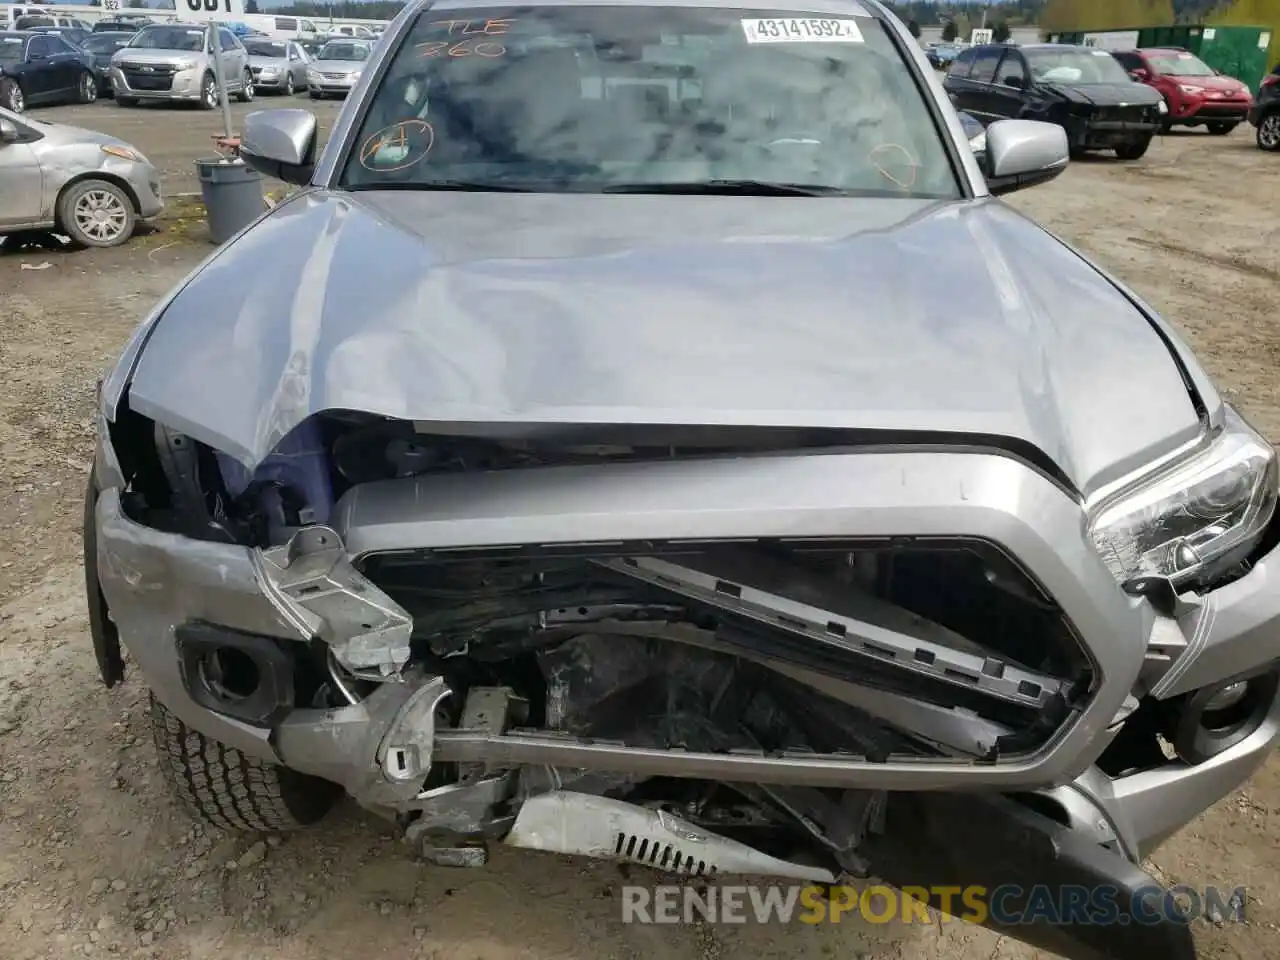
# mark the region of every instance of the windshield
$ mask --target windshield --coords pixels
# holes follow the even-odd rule
[[[351,148],[343,179],[352,188],[524,189],[557,192],[783,192],[789,186],[827,194],[956,197],[960,190],[942,139],[911,69],[879,22],[863,15],[840,18],[778,17],[768,10],[640,5],[596,7],[567,4],[541,7],[469,9],[467,20],[445,18],[440,10],[421,13],[389,66]]]
[[[1058,49],[1047,49],[1023,48],[1034,78],[1044,81],[1077,84],[1129,83],[1133,82],[1124,68],[1108,51],[1073,47],[1065,47]]]
[[[130,48],[145,49],[193,51],[203,51],[205,43],[204,39],[205,33],[202,28],[161,25],[146,27],[136,34],[128,44]]]
[[[85,51],[92,53],[108,53],[123,48],[128,42],[131,35],[116,36],[105,34],[89,35],[83,39],[80,45]]]
[[[317,60],[346,61],[363,61],[367,59],[370,53],[370,45],[359,41],[344,40],[326,42],[317,55]]]
[[[0,62],[21,62],[24,56],[25,39],[21,36],[10,34],[0,34]]]
[[[287,57],[286,44],[273,42],[247,39],[242,42],[250,55],[269,58],[282,59]]]
[[[1210,76],[1215,75],[1213,69],[1191,53],[1161,53],[1157,54],[1147,53],[1147,57],[1157,73],[1172,76]]]

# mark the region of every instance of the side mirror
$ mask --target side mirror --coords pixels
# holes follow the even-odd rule
[[[240,155],[248,165],[268,176],[296,185],[307,185],[314,171],[318,123],[316,116],[308,110],[297,108],[282,108],[252,112],[245,116],[240,146]]]
[[[6,118],[0,117],[0,143],[5,143],[17,141],[20,137],[20,133],[16,124],[12,121]]]
[[[993,121],[986,129],[985,171],[990,192],[999,195],[1048,182],[1061,174],[1069,163],[1069,146],[1065,130],[1056,124],[1022,119]]]
[[[1027,84],[1027,79],[1023,76],[1011,76],[1005,78],[1002,82],[1002,84],[1011,88],[1022,90],[1026,88]]]

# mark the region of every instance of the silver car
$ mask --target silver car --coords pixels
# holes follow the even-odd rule
[[[110,75],[116,103],[121,106],[135,106],[140,102],[190,102],[211,110],[220,105],[212,49],[212,27],[206,24],[170,22],[145,26],[137,32],[129,44],[112,55]],[[243,102],[251,101],[255,94],[248,54],[238,38],[229,29],[218,27],[221,72],[228,91]]]
[[[361,77],[363,68],[371,53],[373,44],[369,39],[329,39],[316,54],[313,62],[307,66],[307,85],[312,100],[328,96],[346,96]]]
[[[157,216],[163,209],[159,171],[134,147],[112,136],[61,124],[51,124],[0,109],[0,183],[5,184],[0,196],[0,234],[29,230],[55,230],[67,235],[80,246],[109,247],[127,242],[139,221]]]
[[[249,63],[256,92],[272,92],[290,95],[307,87],[307,73],[311,58],[297,42],[263,38],[243,38],[243,44],[249,56]]]
[[[1180,336],[1137,295],[996,196],[1059,177],[1069,160],[1061,127],[1013,118],[989,125],[980,161],[928,61],[903,24],[875,0],[655,0],[605,6],[553,0],[511,11],[468,0],[412,0],[382,40],[322,149],[315,115],[295,108],[249,114],[240,148],[254,168],[304,187],[240,234],[150,311],[101,388],[97,456],[86,505],[86,576],[96,655],[108,686],[122,678],[121,641],[154,698],[153,722],[166,775],[193,810],[218,825],[274,831],[315,822],[343,791],[395,823],[434,862],[479,866],[493,843],[634,862],[677,873],[769,873],[813,884],[872,874],[940,905],[963,888],[965,916],[1069,958],[1195,957],[1191,928],[1142,863],[1155,847],[1252,775],[1280,738],[1280,532],[1276,450],[1226,402]]]

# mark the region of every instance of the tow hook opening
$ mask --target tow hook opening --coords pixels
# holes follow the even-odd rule
[[[220,714],[257,726],[270,727],[290,711],[294,704],[294,666],[291,656],[272,638],[251,635],[205,623],[188,623],[176,629],[175,638],[184,685],[192,698],[203,707]]]
[[[249,655],[238,649],[224,646],[211,649],[205,653],[199,662],[200,678],[215,696],[231,701],[243,700],[253,695],[261,686],[261,675],[255,662]]]

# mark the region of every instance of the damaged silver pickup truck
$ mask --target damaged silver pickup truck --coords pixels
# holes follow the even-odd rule
[[[1151,879],[1138,865],[1152,848],[1250,777],[1277,741],[1280,603],[1276,452],[1222,400],[1180,338],[1131,292],[992,195],[1054,178],[1067,164],[1061,129],[1019,119],[990,124],[979,159],[920,50],[899,21],[872,0],[776,0],[763,10],[722,1],[611,4],[540,0],[509,9],[465,0],[417,0],[389,28],[322,151],[314,115],[292,108],[249,115],[242,146],[252,165],[305,187],[218,250],[145,319],[100,390],[99,440],[85,516],[86,576],[96,653],[108,687],[123,679],[124,649],[153,694],[156,744],[174,788],[200,815],[223,827],[273,831],[315,823],[343,792],[393,821],[434,862],[479,866],[496,843],[640,863],[681,874],[753,873],[821,882],[874,875],[896,885],[1079,885],[1116,891],[1128,919]],[[1195,957],[1189,926],[1166,914],[1159,923],[1012,924],[1006,932],[1073,958]]]

